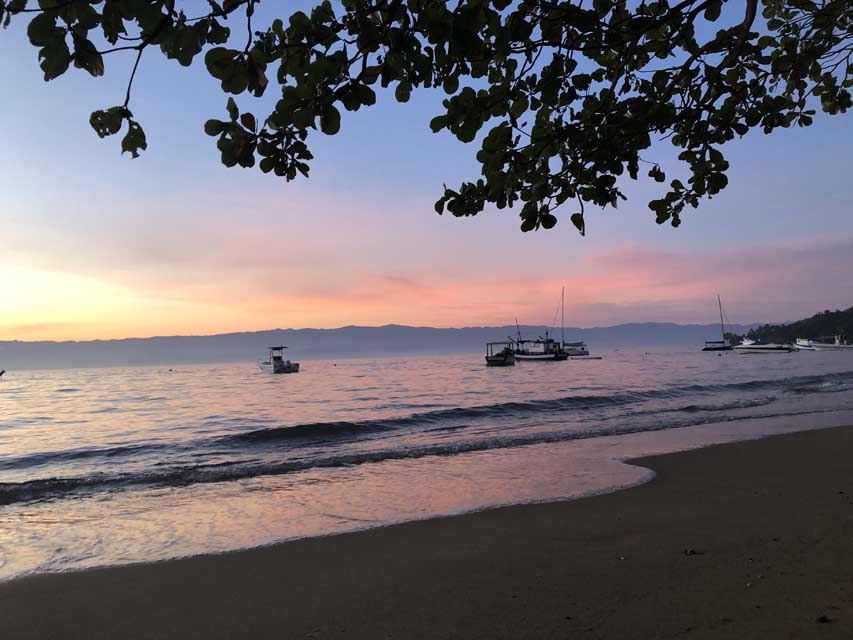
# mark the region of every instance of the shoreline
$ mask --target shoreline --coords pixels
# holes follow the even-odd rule
[[[655,471],[654,479],[628,489],[568,501],[515,505],[328,536],[287,541],[247,550],[107,568],[23,576],[0,584],[0,636],[13,638],[136,637],[506,637],[716,637],[840,637],[853,623],[853,562],[847,553],[853,529],[853,429],[843,427],[787,434],[623,461]]]

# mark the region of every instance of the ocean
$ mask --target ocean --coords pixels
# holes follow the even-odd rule
[[[853,424],[853,356],[843,353],[815,352],[763,355],[629,349],[593,352],[603,360],[525,363],[509,368],[486,368],[480,354],[304,361],[298,375],[267,375],[253,363],[12,371],[0,380],[0,580],[35,572],[62,571],[228,551],[297,538],[325,535],[512,504],[561,500],[608,492],[649,480],[654,473],[622,460],[795,430]]]

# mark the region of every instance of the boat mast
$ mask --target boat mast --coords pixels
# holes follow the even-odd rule
[[[561,348],[565,345],[564,333],[564,296],[565,288],[563,285],[561,293]]]
[[[515,320],[517,328],[517,342],[521,342],[520,326],[519,328],[519,326],[517,317],[516,316]]]
[[[725,340],[725,333],[723,315],[720,296],[718,293],[718,303],[720,315],[721,329],[721,337],[724,342]]]

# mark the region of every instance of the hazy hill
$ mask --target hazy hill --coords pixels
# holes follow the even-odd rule
[[[515,326],[448,329],[389,325],[380,327],[349,326],[335,329],[291,329],[236,333],[207,336],[179,336],[136,339],[54,342],[0,341],[0,369],[49,368],[144,364],[170,364],[239,361],[253,361],[265,354],[265,347],[277,344],[289,345],[288,354],[295,359],[360,357],[415,354],[480,352],[487,341],[501,340],[516,333]],[[718,325],[680,325],[668,323],[633,323],[599,328],[566,328],[565,336],[568,341],[585,340],[591,349],[621,347],[701,347],[704,340],[716,338],[719,331]],[[545,328],[540,326],[521,326],[524,337],[544,336]],[[731,331],[745,333],[757,325],[731,325]]]

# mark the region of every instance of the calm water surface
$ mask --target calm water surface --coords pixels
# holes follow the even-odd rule
[[[602,492],[648,480],[652,472],[618,462],[628,457],[766,435],[788,430],[853,423],[853,357],[849,354],[804,352],[778,356],[628,351],[604,351],[604,360],[520,364],[513,368],[485,368],[480,356],[440,356],[303,362],[299,375],[269,376],[250,364],[85,369],[12,372],[0,381],[0,577],[151,560],[254,546],[297,537],[321,535],[508,504],[560,499]]]

